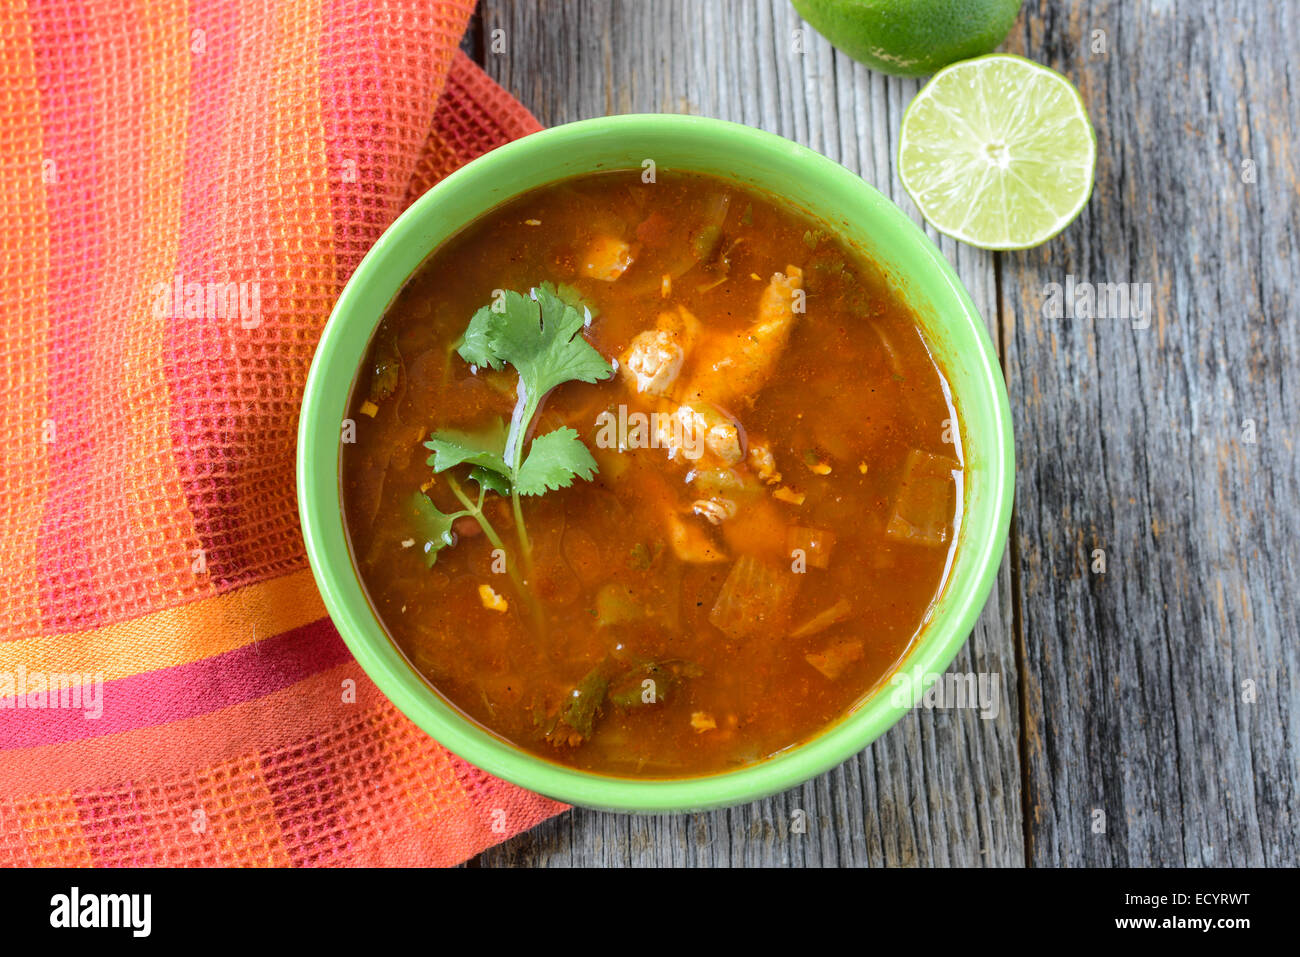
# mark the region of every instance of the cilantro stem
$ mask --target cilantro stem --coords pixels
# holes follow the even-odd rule
[[[512,417],[505,448],[505,460],[511,472],[511,498],[517,533],[524,560],[525,571],[531,577],[533,571],[532,552],[523,517],[520,496],[516,487],[523,458],[523,448],[526,435],[539,403],[539,397],[531,394],[520,375],[517,387],[517,401]]]
[[[533,568],[531,547],[523,518],[520,497],[518,492],[512,485],[511,492],[512,505],[520,546],[524,556],[526,573],[531,577]]]
[[[482,509],[487,489],[480,484],[478,502],[473,502],[454,478],[448,475],[447,480],[449,488],[464,507],[465,511],[458,514],[472,516],[478,523],[492,546],[506,554],[506,570],[521,601],[528,605],[537,627],[539,634],[545,634],[545,620],[540,607],[531,591],[526,587],[525,580],[520,577],[500,537]],[[521,540],[526,542],[526,536],[521,534]]]
[[[453,432],[435,433],[425,445],[435,452],[430,462],[438,473],[464,462],[493,473],[494,477],[479,476],[480,496],[477,506],[453,483],[463,505],[475,516],[494,547],[501,548],[500,538],[482,515],[484,483],[504,497],[508,487],[525,582],[534,575],[533,554],[524,519],[521,497],[569,486],[576,476],[589,480],[598,467],[575,430],[567,427],[533,441],[524,456],[536,415],[548,392],[570,381],[593,383],[613,376],[613,367],[581,334],[593,314],[571,295],[562,296],[546,282],[525,294],[506,290],[502,299],[477,310],[454,348],[473,370],[514,368],[517,374],[516,402],[506,434],[501,436],[500,421],[490,437]],[[524,597],[540,612],[536,599],[516,580]]]
[[[496,548],[504,550],[503,542],[482,510],[482,505],[486,491],[481,487],[477,504],[472,502],[455,479],[448,475],[447,479],[449,487],[466,510],[459,514],[473,517],[478,523],[491,544]]]

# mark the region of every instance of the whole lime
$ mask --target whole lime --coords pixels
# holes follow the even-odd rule
[[[1015,20],[1023,0],[791,0],[798,14],[840,50],[871,68],[890,74],[915,77],[930,74],[953,62],[989,53],[1003,41]]]

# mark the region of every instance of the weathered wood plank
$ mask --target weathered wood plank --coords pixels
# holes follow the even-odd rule
[[[1300,207],[1294,139],[1300,124],[1294,52],[1300,44],[1300,5],[1223,0],[1214,4],[1032,2],[1010,47],[1060,70],[1079,83],[1098,130],[1100,159],[1095,196],[1079,222],[1044,248],[1003,258],[1004,343],[1019,448],[1018,505],[1014,536],[1024,648],[1030,861],[1042,865],[1295,864],[1300,854],[1296,788],[1300,775],[1300,679],[1296,605],[1300,462],[1295,449],[1300,403],[1293,392],[1300,352],[1294,283],[1300,272]],[[1076,281],[1150,283],[1154,314],[1148,329],[1119,318],[1046,318],[1047,284]],[[1105,550],[1106,573],[1091,571],[1093,549]],[[1097,811],[1105,814],[1105,831],[1093,833]]]
[[[1003,676],[1003,706],[996,720],[982,720],[970,712],[916,712],[855,759],[803,787],[750,806],[692,816],[635,817],[577,809],[482,855],[481,865],[718,865],[1015,864],[1023,862],[1017,704],[1009,565],[1005,560],[994,596],[953,670]],[[643,111],[690,112],[739,121],[790,137],[842,162],[913,212],[892,171],[897,124],[918,84],[877,75],[835,52],[820,36],[804,28],[798,53],[793,32],[803,26],[785,1],[699,3],[686,0],[556,3],[532,0],[488,0],[481,7],[486,69],[548,125],[609,113]],[[992,256],[945,240],[940,246],[956,267],[986,319],[996,321],[997,296]],[[796,809],[807,814],[808,833],[791,835],[789,824]]]

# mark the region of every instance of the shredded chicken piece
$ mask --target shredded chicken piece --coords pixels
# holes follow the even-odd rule
[[[689,354],[693,349],[700,332],[700,322],[686,307],[679,306],[674,310],[668,310],[661,312],[657,319],[656,327],[664,331],[673,333],[684,352]]]
[[[715,423],[709,429],[705,438],[705,443],[708,449],[726,465],[732,465],[738,463],[743,457],[740,440],[739,430],[735,424],[729,421]]]
[[[686,389],[685,400],[705,401],[726,406],[738,400],[752,400],[766,383],[786,346],[800,310],[796,308],[802,288],[803,272],[799,267],[789,264],[785,273],[775,272],[760,299],[758,318],[748,328],[740,332],[717,337],[702,343],[696,361],[696,371]]]
[[[624,353],[620,365],[620,372],[634,384],[637,392],[660,396],[665,395],[675,383],[680,372],[685,355],[673,333],[657,329],[640,332]]]
[[[769,486],[780,484],[782,477],[781,473],[777,471],[774,457],[769,447],[765,445],[755,444],[750,446],[748,458],[749,464],[754,470],[760,481]]]
[[[742,461],[744,457],[740,428],[738,424],[720,411],[707,406],[698,408],[688,405],[681,405],[671,415],[662,417],[658,421],[657,444],[668,450],[669,459],[676,459],[679,455],[692,462],[699,461],[706,452],[712,453],[723,465],[730,466]]]
[[[679,560],[692,564],[712,564],[727,561],[727,554],[712,542],[704,530],[696,524],[686,522],[676,515],[669,512],[666,516],[670,543],[674,553]]]
[[[735,517],[737,510],[736,503],[729,499],[715,497],[708,499],[703,499],[695,501],[692,506],[694,513],[704,518],[714,525],[719,525],[722,521]]]

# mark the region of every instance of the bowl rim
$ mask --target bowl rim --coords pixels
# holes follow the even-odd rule
[[[357,662],[394,705],[439,743],[474,766],[517,785],[560,801],[609,810],[643,812],[693,811],[748,802],[794,787],[846,761],[894,725],[911,706],[884,692],[884,682],[904,674],[910,702],[948,665],[968,638],[997,576],[1009,529],[1014,483],[1014,449],[1009,404],[1002,374],[985,324],[948,260],[900,208],[864,180],[831,159],[775,134],[723,120],[674,114],[627,114],[579,121],[550,128],[503,145],[451,173],[419,198],[382,233],[348,280],[320,337],[305,384],[297,438],[297,490],[302,531],[310,566],[328,612]],[[895,670],[847,713],[809,739],[749,766],[703,776],[661,779],[626,778],[569,768],[522,750],[461,713],[408,664],[375,615],[354,568],[344,532],[341,568],[336,554],[342,525],[338,428],[330,442],[312,434],[323,404],[338,397],[337,369],[348,368],[342,418],[363,355],[340,356],[342,329],[367,321],[367,343],[384,310],[368,316],[356,307],[363,291],[401,243],[421,242],[420,231],[444,196],[496,180],[539,149],[589,146],[592,134],[671,136],[684,133],[721,137],[735,150],[766,152],[806,167],[808,175],[834,187],[858,191],[876,218],[870,227],[908,245],[909,271],[943,287],[931,297],[950,299],[953,308],[943,321],[957,324],[964,343],[976,346],[973,377],[993,407],[987,458],[991,532],[979,540],[959,540],[960,560],[973,568],[961,593],[948,597],[955,573],[945,582],[945,614],[929,618]],[[518,189],[494,201],[425,246],[423,258],[466,225],[525,189]],[[582,169],[620,168],[593,162]],[[332,483],[320,478],[323,468],[334,478]]]

